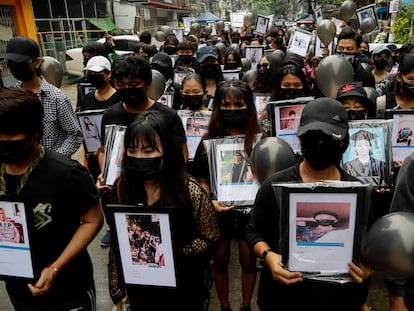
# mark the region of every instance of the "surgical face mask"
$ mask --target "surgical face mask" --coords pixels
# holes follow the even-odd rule
[[[25,82],[23,81],[28,81],[32,79],[35,73],[30,67],[30,64],[26,62],[18,63],[12,62],[8,62],[8,65],[10,70],[12,74],[16,79]]]
[[[234,70],[238,68],[237,63],[233,62],[228,62],[224,67],[225,70]]]
[[[191,55],[179,55],[178,60],[179,58],[179,61],[185,64],[191,63],[193,59],[193,56]]]
[[[248,116],[248,109],[246,108],[247,109],[229,110],[220,110],[219,113],[219,119],[223,127],[227,129],[230,128],[232,129],[237,128],[241,129],[245,126]]]
[[[403,82],[402,87],[405,93],[411,96],[414,96],[414,85],[406,83],[407,82]]]
[[[191,110],[197,110],[201,108],[203,104],[203,95],[183,95],[183,105],[184,107],[188,107]]]
[[[362,120],[366,119],[365,110],[347,110],[348,120]]]
[[[398,56],[392,56],[391,58],[394,63],[394,64],[398,63]]]
[[[388,65],[388,60],[374,60],[373,64],[374,64],[377,69],[381,70],[385,69]]]
[[[148,158],[138,158],[126,156],[125,163],[126,169],[133,174],[136,179],[141,180],[148,180],[156,178],[161,174],[162,170],[162,157]]]
[[[28,139],[22,139],[24,140],[9,141],[11,140],[1,141],[0,142],[0,163],[13,163],[21,161],[23,159],[27,156],[28,151],[30,147],[28,143]]]
[[[302,136],[301,151],[304,157],[315,170],[322,170],[328,168],[329,166],[338,164],[342,155],[342,151],[340,146],[340,142],[334,140],[326,135],[323,139],[315,135],[306,135]]]
[[[356,58],[356,54],[354,53],[337,52],[336,54],[343,57],[352,63],[354,63]]]
[[[103,75],[99,74],[97,75],[87,75],[87,79],[91,84],[93,86],[97,88],[99,88],[103,86],[106,82]]]
[[[277,39],[276,37],[276,41],[275,41],[277,45],[282,45],[283,43],[283,38],[278,37]]]
[[[119,89],[118,88],[117,93],[122,101],[126,104],[131,107],[137,107],[146,101],[146,94],[144,94],[144,87],[139,87],[137,88],[127,88]]]
[[[167,54],[170,55],[176,54],[177,50],[177,48],[176,47],[166,46],[165,46],[163,51]]]
[[[200,66],[200,74],[203,78],[212,79],[218,79],[220,73],[219,66],[218,64],[206,64],[208,65]]]
[[[290,99],[302,96],[304,95],[304,91],[303,89],[289,88],[281,88],[279,92],[281,97],[286,99]]]

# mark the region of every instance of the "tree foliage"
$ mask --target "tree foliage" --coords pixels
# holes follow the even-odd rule
[[[410,4],[406,6],[399,11],[397,16],[393,23],[392,30],[394,38],[396,43],[400,43],[402,44],[406,43],[410,43],[414,44],[414,37],[410,35],[411,22],[414,15],[414,3],[410,1]]]

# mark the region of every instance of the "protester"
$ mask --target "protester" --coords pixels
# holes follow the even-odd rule
[[[271,38],[271,43],[265,46],[265,50],[270,49],[276,50],[277,49],[282,50],[285,54],[286,52],[285,39],[285,34],[283,28],[274,26],[273,26],[268,29],[268,33]]]
[[[311,309],[326,310],[360,311],[366,300],[368,292],[368,281],[363,281],[370,276],[371,270],[363,265],[359,266],[354,262],[349,262],[349,273],[356,281],[345,284],[315,281],[304,279],[301,272],[290,271],[282,265],[286,258],[287,254],[282,254],[279,247],[280,235],[280,215],[279,210],[284,208],[278,204],[271,183],[280,182],[317,182],[323,180],[330,180],[357,181],[357,179],[344,172],[339,166],[340,159],[348,144],[348,124],[346,112],[341,103],[329,98],[318,98],[308,103],[303,110],[298,133],[302,149],[303,158],[290,168],[276,173],[267,178],[262,184],[257,194],[255,203],[247,230],[247,242],[251,251],[265,263],[261,273],[258,294],[258,304],[261,311],[276,310],[281,304],[292,310],[308,310],[310,301],[317,302],[317,307]],[[361,209],[368,209],[366,205]]]
[[[272,93],[272,100],[292,99],[294,98],[307,96],[311,95],[311,90],[302,69],[297,65],[290,62],[286,63],[285,63],[276,79]]]
[[[229,273],[228,269],[230,258],[230,249],[232,238],[237,240],[239,252],[239,260],[241,267],[242,297],[242,303],[240,310],[246,311],[251,310],[250,305],[255,285],[256,275],[256,260],[250,256],[245,239],[245,228],[250,216],[250,207],[225,206],[222,202],[212,200],[219,218],[222,235],[219,248],[214,259],[214,269],[213,273],[217,294],[223,311],[231,310],[229,299]],[[253,95],[249,86],[239,80],[230,80],[223,83],[217,90],[213,105],[214,109],[211,115],[207,133],[202,139],[216,138],[226,136],[245,135],[244,144],[244,153],[249,156],[253,148],[253,143],[261,133],[261,129],[257,121],[256,109],[253,100]],[[199,179],[203,187],[210,193],[210,182],[209,163],[206,151],[202,142],[201,142],[194,158],[194,176]]]
[[[205,104],[207,99],[206,82],[199,74],[194,73],[188,75],[183,79],[181,92],[182,96],[182,109],[187,109],[195,112],[201,110],[208,110]]]
[[[391,78],[391,75],[389,71],[390,67],[391,51],[387,47],[383,46],[379,46],[372,51],[372,73],[375,79],[375,88],[379,95],[383,95],[385,91]]]
[[[209,300],[209,287],[205,287],[205,271],[210,267],[209,262],[214,255],[219,238],[219,229],[212,203],[207,193],[194,178],[186,174],[184,170],[184,160],[180,140],[171,129],[171,124],[160,111],[147,111],[140,114],[135,121],[129,124],[125,133],[124,146],[126,151],[123,160],[121,175],[114,185],[115,202],[123,204],[131,204],[136,205],[136,212],[140,211],[140,205],[162,208],[173,206],[176,212],[175,222],[171,224],[173,234],[173,247],[176,255],[174,265],[176,270],[177,288],[159,287],[141,287],[125,286],[116,263],[114,248],[111,248],[109,269],[110,289],[111,296],[115,304],[127,303],[129,299],[131,310],[166,310],[178,305],[182,310],[194,310],[205,311],[205,305]]]
[[[152,36],[150,32],[148,31],[143,31],[139,36],[140,42],[144,44],[147,48],[146,51],[147,49],[148,56],[149,58],[153,56],[154,54],[158,52],[158,51],[157,47],[153,44],[152,43]]]
[[[178,60],[174,63],[174,70],[177,71],[186,71],[195,72],[195,71],[197,67],[197,62],[195,57],[196,49],[195,44],[188,40],[184,40],[178,44],[177,49]]]
[[[37,95],[44,108],[45,117],[43,121],[43,131],[41,143],[45,147],[67,156],[72,156],[79,148],[83,139],[80,126],[69,99],[61,90],[50,84],[40,75],[40,67],[42,62],[39,45],[33,40],[26,37],[18,36],[9,40],[7,44],[5,57],[12,75],[18,80],[16,86],[30,91]]]
[[[353,83],[347,83],[341,86],[338,91],[336,99],[343,104],[348,116],[348,121],[357,120],[362,120],[375,117],[375,106],[368,97],[363,87],[359,83],[355,82]]]
[[[40,145],[44,115],[42,104],[36,95],[25,89],[4,89],[0,90],[0,193],[18,201],[22,200],[33,217],[26,217],[28,228],[34,228],[30,233],[30,249],[34,272],[34,279],[8,278],[6,282],[6,288],[15,310],[21,311],[32,310],[95,310],[95,289],[92,264],[86,248],[99,231],[103,222],[103,216],[99,195],[87,170],[77,162]]]

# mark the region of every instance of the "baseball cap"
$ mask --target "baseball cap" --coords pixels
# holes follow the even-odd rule
[[[203,61],[209,57],[211,57],[217,59],[218,59],[218,56],[214,47],[210,46],[203,46],[197,50],[197,61],[198,63],[202,63]]]
[[[372,104],[371,100],[368,97],[366,92],[362,86],[363,85],[360,86],[355,83],[348,83],[341,86],[338,91],[336,99],[340,101],[346,98],[353,97],[355,97],[359,99],[366,109],[368,109]]]
[[[111,64],[107,58],[103,56],[95,56],[91,58],[90,58],[87,63],[85,68],[84,69],[85,71],[89,71],[100,72],[104,70],[111,71]]]
[[[305,134],[309,131],[314,131],[319,130],[336,140],[341,141],[346,137],[348,130],[348,123],[347,114],[342,104],[337,100],[326,97],[322,97],[311,101],[307,104],[305,106],[302,113],[298,130],[297,135],[299,137]]]
[[[377,55],[383,52],[386,52],[388,55],[389,57],[391,54],[391,50],[385,46],[382,45],[377,47],[372,51],[372,55]]]
[[[398,49],[398,47],[394,44],[391,44],[387,45],[387,48],[392,52],[399,50]]]
[[[39,46],[36,41],[32,39],[27,37],[17,36],[9,40],[6,47],[6,53],[4,56],[5,59],[18,63],[24,62],[31,58],[31,59],[35,59],[40,56],[40,50]]]
[[[157,64],[161,66],[162,67],[170,67],[172,66],[172,62],[171,58],[167,53],[163,52],[158,52],[152,57],[151,64]]]

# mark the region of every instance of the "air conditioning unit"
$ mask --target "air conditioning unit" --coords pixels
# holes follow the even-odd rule
[[[151,13],[149,9],[145,8],[140,8],[139,11],[140,17],[142,17],[146,20],[150,20],[151,18]]]

